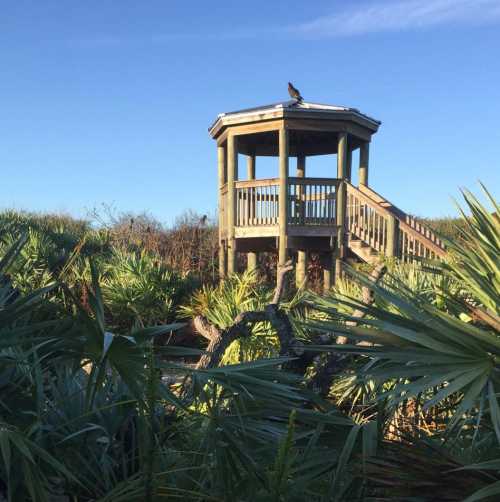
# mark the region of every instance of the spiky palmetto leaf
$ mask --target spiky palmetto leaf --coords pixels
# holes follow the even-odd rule
[[[102,294],[113,323],[120,327],[131,327],[136,323],[142,326],[173,322],[177,307],[192,290],[195,282],[189,276],[183,277],[165,265],[160,258],[149,253],[131,253],[121,250],[114,253],[112,257],[103,267],[102,288]]]
[[[440,266],[434,266],[459,286],[439,292],[445,299],[446,308],[432,301],[432,297],[415,292],[403,282],[391,280],[374,285],[366,276],[353,270],[349,272],[359,283],[371,289],[377,300],[373,305],[363,305],[357,298],[337,297],[316,300],[315,306],[323,314],[307,324],[311,329],[345,334],[351,341],[349,345],[332,346],[331,350],[348,352],[365,358],[366,362],[346,386],[348,392],[358,385],[372,385],[371,397],[382,413],[378,417],[387,420],[387,426],[394,424],[394,419],[408,403],[425,414],[423,423],[437,437],[441,437],[449,451],[468,449],[486,460],[500,454],[500,408],[498,400],[500,389],[500,332],[498,328],[498,306],[500,302],[499,261],[500,228],[497,215],[493,215],[470,194],[465,192],[465,199],[472,215],[465,217],[468,230],[463,231],[460,245],[451,246],[452,256]],[[470,496],[471,501],[496,494],[497,485],[493,484]],[[364,313],[362,318],[353,318],[348,314],[354,310]],[[417,424],[421,418],[417,417],[412,426],[414,431],[420,433]],[[469,312],[474,317],[463,317],[460,312]]]
[[[189,303],[179,309],[182,317],[191,318],[201,314],[212,324],[223,329],[232,325],[238,314],[249,311],[263,310],[270,301],[272,296],[272,290],[258,281],[256,273],[247,271],[240,276],[234,275],[222,282],[216,287],[204,285],[200,291],[194,293]],[[235,341],[228,348],[223,359],[223,364],[232,363],[264,357],[272,357],[278,354],[278,341],[268,321],[253,324],[250,338]]]
[[[65,283],[55,290],[52,286],[26,295],[8,293],[13,286],[6,280],[0,288],[0,411],[4,425],[0,429],[0,493],[15,501],[30,498],[46,500],[69,495],[77,502],[99,499],[137,501],[182,497],[188,500],[267,500],[271,497],[288,500],[320,500],[332,482],[331,471],[349,474],[348,461],[362,446],[358,439],[345,450],[344,439],[354,427],[354,422],[304,389],[298,376],[285,373],[280,368],[287,360],[263,360],[200,371],[169,361],[168,355],[192,355],[193,351],[172,347],[157,347],[151,342],[162,331],[178,329],[178,324],[125,331],[108,328],[98,268],[90,262],[91,281],[85,306]],[[57,292],[63,291],[75,310],[67,317],[34,322],[37,312]],[[184,374],[189,376],[190,392],[175,391],[163,376],[167,372],[179,381]],[[342,491],[350,494],[358,491],[354,477],[349,475],[342,483]],[[14,263],[21,241],[2,263]],[[287,423],[291,415],[295,416],[292,434]]]
[[[198,413],[187,418],[184,427],[193,428],[193,423],[198,424],[203,433],[201,437],[192,440],[199,445],[190,444],[195,453],[192,458],[193,465],[206,464],[211,465],[210,470],[200,470],[198,480],[199,485],[210,489],[207,493],[220,496],[224,500],[320,500],[328,486],[331,472],[341,464],[344,470],[351,456],[351,451],[342,458],[336,453],[343,448],[345,438],[354,426],[353,421],[343,416],[326,402],[322,402],[301,389],[299,376],[282,372],[280,366],[285,359],[257,361],[195,372],[193,376],[193,403]],[[357,488],[346,480],[345,487],[346,492]],[[293,435],[289,423],[291,413],[293,417]],[[311,409],[311,405],[323,408],[322,412]],[[287,452],[285,461],[283,450]]]
[[[465,223],[465,228],[460,230],[462,238],[460,242],[447,242],[451,254],[450,259],[443,264],[443,269],[464,286],[472,301],[477,303],[496,317],[497,326],[500,326],[500,301],[500,262],[499,258],[500,240],[500,208],[493,196],[481,185],[492,207],[493,212],[481,204],[475,196],[468,191],[462,191],[470,215],[466,215],[465,211],[459,208]]]
[[[454,393],[463,393],[462,403],[456,410],[450,425],[454,426],[462,419],[462,415],[475,406],[484,390],[493,396],[500,383],[497,379],[497,369],[500,363],[500,336],[493,331],[481,329],[458,319],[415,297],[411,299],[404,298],[408,293],[398,295],[383,286],[371,285],[376,294],[395,307],[400,313],[394,313],[372,306],[368,307],[354,301],[336,300],[341,304],[355,305],[357,309],[366,312],[367,316],[362,322],[363,326],[347,326],[341,321],[350,318],[340,314],[334,305],[321,307],[321,311],[332,314],[332,321],[315,322],[313,327],[328,332],[344,333],[353,340],[361,340],[377,344],[373,346],[345,345],[335,349],[376,358],[376,362],[364,371],[366,379],[384,382],[393,379],[403,379],[396,387],[381,397],[391,404],[397,405],[406,399],[420,395],[427,396],[426,407],[430,407]],[[447,385],[431,395],[427,392],[444,384]],[[358,276],[359,281],[370,284],[364,277]],[[493,386],[490,391],[488,383]]]

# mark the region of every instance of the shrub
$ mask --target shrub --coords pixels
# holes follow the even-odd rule
[[[136,253],[116,250],[110,260],[105,263],[102,290],[104,299],[111,317],[111,324],[131,328],[135,323],[141,326],[171,323],[175,320],[176,311],[181,302],[193,291],[196,283],[189,273],[184,277],[166,265],[159,256],[146,252]]]
[[[434,267],[441,276],[429,282],[427,276],[403,275],[404,282],[391,278],[375,286],[362,273],[351,272],[358,281],[374,290],[377,303],[366,307],[358,299],[336,296],[317,304],[324,320],[313,322],[316,330],[323,322],[322,331],[342,333],[350,338],[352,344],[336,346],[330,350],[356,355],[358,363],[338,392],[352,400],[364,392],[364,412],[377,419],[386,439],[400,443],[397,448],[384,442],[379,458],[368,462],[368,478],[386,500],[403,500],[418,496],[423,501],[435,500],[433,489],[422,490],[423,485],[438,486],[441,500],[456,500],[466,497],[467,502],[486,499],[491,500],[500,497],[499,459],[500,451],[500,408],[498,403],[500,360],[500,260],[500,221],[498,217],[498,206],[492,196],[486,193],[493,207],[493,213],[468,192],[464,192],[468,213],[462,212],[463,222],[458,230],[460,241],[448,242],[448,258]],[[346,307],[359,309],[366,316],[354,322],[345,312]],[[430,450],[436,455],[432,468],[426,469]],[[442,304],[435,301],[434,287],[445,300]],[[409,277],[414,277],[413,288],[409,287]],[[471,476],[464,476],[462,471],[467,471]],[[443,287],[443,281],[452,287]]]

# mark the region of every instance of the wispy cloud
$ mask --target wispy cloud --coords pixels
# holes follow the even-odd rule
[[[202,42],[207,41],[304,38],[302,39],[357,36],[374,33],[428,29],[438,26],[477,26],[500,23],[500,0],[356,0],[325,15],[292,25],[274,25],[254,27],[235,27],[230,30],[220,30],[192,32],[175,32],[151,35],[148,39],[134,40],[108,36],[72,41],[72,45],[83,48],[110,48],[139,44],[150,44],[161,45],[189,40]]]
[[[351,36],[379,32],[412,30],[432,27],[440,25],[478,25],[500,21],[500,0],[377,0],[369,2],[359,2],[355,5],[289,28],[296,36],[319,37]]]

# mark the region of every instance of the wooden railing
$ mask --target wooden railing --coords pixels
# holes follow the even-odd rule
[[[360,185],[359,190],[388,211],[397,218],[399,230],[398,243],[399,256],[406,261],[411,260],[413,256],[427,258],[443,257],[446,253],[444,243],[428,228],[423,225],[416,219],[408,215],[372,189],[372,188]]]
[[[364,187],[360,190],[347,183],[348,202],[347,213],[347,226],[350,233],[378,251],[389,256],[397,256],[404,261],[412,261],[416,258],[436,258],[443,257],[446,253],[442,241],[429,229],[394,206],[370,189]]]
[[[291,225],[325,225],[330,226],[335,225],[336,219],[336,194],[338,183],[338,179],[326,178],[299,178],[293,177],[289,179],[289,190],[288,223]]]
[[[334,178],[299,178],[291,177],[288,181],[288,225],[324,225],[331,226],[336,224],[336,192],[339,181]],[[235,182],[235,196],[236,212],[235,225],[241,227],[251,226],[274,225],[278,224],[279,208],[279,178],[239,181]]]
[[[405,261],[412,261],[413,257],[434,259],[442,257],[446,255],[445,247],[442,241],[429,229],[413,218],[406,214],[405,217],[399,220],[399,240],[398,245],[401,259]]]
[[[377,251],[383,254],[389,255],[393,254],[393,250],[388,247],[389,238],[389,233],[392,229],[391,214],[385,209],[380,206],[366,195],[353,186],[347,183],[347,205],[346,220],[347,229],[351,234],[367,244]]]
[[[237,181],[235,184],[235,192],[236,214],[235,224],[240,227],[249,226],[274,225],[278,223],[279,207],[279,179],[273,178],[271,179],[259,180]]]
[[[435,258],[444,256],[446,252],[443,244],[434,233],[368,188],[358,189],[346,181],[346,214],[344,227],[350,235],[362,241],[381,254],[398,257],[405,261],[411,261],[416,258]],[[341,180],[333,178],[304,178],[290,177],[288,181],[287,224],[291,226],[336,226],[337,195]],[[235,182],[235,227],[270,226],[279,225],[279,178],[239,181]],[[227,199],[228,186],[221,186],[220,219],[225,229],[228,215]]]

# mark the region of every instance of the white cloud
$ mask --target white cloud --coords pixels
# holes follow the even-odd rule
[[[286,26],[278,26],[274,25],[249,27],[237,26],[230,30],[222,30],[191,32],[180,32],[155,34],[146,40],[133,40],[109,36],[73,41],[72,45],[87,48],[105,47],[110,48],[137,43],[169,44],[188,40],[201,41],[242,40],[288,38],[324,38],[344,36],[357,36],[372,33],[414,30],[446,25],[479,26],[500,22],[500,0],[349,0],[342,6],[329,14],[304,22]]]
[[[356,2],[356,5],[289,28],[290,32],[297,36],[312,37],[351,36],[377,32],[411,30],[449,24],[470,25],[479,25],[500,21],[500,0],[376,0],[369,2]]]

